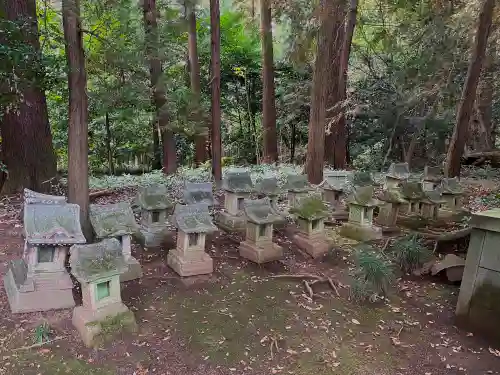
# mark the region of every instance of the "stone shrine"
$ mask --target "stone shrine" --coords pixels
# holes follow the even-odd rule
[[[212,183],[208,182],[197,183],[195,182],[185,182],[184,199],[185,204],[193,204],[202,203],[207,205],[210,207],[214,206],[217,203],[214,198],[213,194]]]
[[[305,196],[300,196],[296,198],[296,206],[290,211],[296,215],[299,229],[298,233],[293,237],[296,244],[314,258],[321,256],[327,253],[330,247],[324,232],[324,221],[328,214],[328,209],[322,200],[321,196],[316,194],[309,194]]]
[[[500,327],[498,319],[500,315],[500,254],[499,250],[500,236],[500,209],[492,209],[472,215],[471,223],[473,229],[471,234],[464,271],[457,303],[456,311],[457,323],[467,329],[481,334],[496,341],[500,341]]]
[[[114,204],[102,205],[91,204],[89,211],[90,220],[97,238],[100,240],[108,238],[116,238],[120,243],[125,261],[128,266],[128,270],[120,276],[120,281],[124,282],[142,277],[142,271],[140,263],[132,256],[131,249],[131,240],[133,235],[139,233],[139,227],[136,222],[130,205],[127,201]]]
[[[122,254],[121,245],[115,237],[97,243],[86,245],[72,245],[70,261],[71,272],[81,285],[82,295],[82,305],[75,308],[73,312],[72,322],[82,338],[85,345],[89,347],[95,345],[96,338],[101,332],[103,326],[109,326],[111,322],[119,321],[119,324],[114,324],[115,328],[129,327],[135,330],[136,324],[133,313],[122,303],[120,281],[120,275],[128,269]]]
[[[463,202],[464,191],[462,187],[461,187],[457,178],[444,178],[441,183],[441,190],[443,202],[442,211],[446,211],[450,213],[457,213],[463,210],[462,208]]]
[[[356,187],[347,199],[347,203],[349,207],[349,213],[348,222],[343,224],[340,233],[342,236],[354,239],[358,241],[368,241],[382,238],[382,231],[380,227],[375,227],[373,224],[373,214],[375,207],[379,204],[378,200],[373,198],[374,190],[374,186],[365,186],[363,187]]]
[[[229,171],[223,181],[223,188],[225,196],[224,203],[224,207],[225,211],[220,212],[218,218],[218,225],[222,228],[228,231],[243,230],[245,225],[245,221],[243,215],[243,204],[244,200],[249,198],[254,189],[253,183],[249,172],[244,170],[239,171]]]
[[[139,191],[137,199],[137,205],[139,206],[141,215],[140,224],[141,241],[146,248],[151,247],[156,247],[160,246],[168,232],[167,225],[169,211],[175,206],[168,196],[168,190],[166,186],[158,184],[145,187],[142,187]]]
[[[246,217],[246,234],[245,241],[240,243],[239,252],[242,257],[250,260],[258,264],[278,260],[283,257],[283,248],[273,243],[273,224],[281,220],[281,216],[277,214],[271,205],[268,198],[254,200],[247,200],[244,204],[244,210]]]
[[[217,228],[213,223],[206,204],[199,203],[192,205],[176,205],[175,211],[173,217],[173,222],[177,229],[177,244],[175,249],[169,251],[167,259],[168,265],[177,273],[181,276],[190,276],[208,274],[213,272],[213,260],[205,251],[205,247],[206,235],[217,230]]]
[[[424,171],[423,179],[422,183],[424,192],[425,191],[430,191],[434,190],[438,187],[439,187],[443,178],[443,174],[441,168],[439,167],[435,167],[425,166]]]
[[[404,197],[400,188],[394,188],[392,189],[384,190],[379,198],[382,201],[386,203],[380,207],[379,213],[375,222],[384,229],[383,230],[391,231],[395,231],[400,229],[396,225],[399,212],[402,205],[408,204],[408,201]]]
[[[81,230],[80,221],[80,207],[75,204],[56,204],[25,204],[24,209],[25,252],[23,258],[9,262],[7,274],[4,278],[4,285],[12,312],[21,313],[73,307],[75,304],[72,291],[73,285],[70,276],[66,270],[65,264],[69,246],[75,244],[84,244],[86,240]]]
[[[353,172],[349,179],[350,185],[355,187],[366,186],[373,186],[374,182],[371,173],[366,171],[357,171]]]
[[[288,174],[286,182],[284,188],[288,193],[288,203],[290,207],[295,207],[297,202],[297,198],[307,196],[309,192],[313,190],[312,186],[309,183],[307,179],[307,175],[302,174],[298,175],[294,174]]]
[[[408,180],[410,176],[410,172],[408,163],[392,163],[389,168],[386,174],[385,188],[388,189],[392,188],[396,188],[402,183]]]
[[[277,201],[279,195],[283,193],[283,190],[279,187],[277,178],[273,177],[264,177],[256,186],[256,193],[261,197],[267,197],[269,200],[272,207],[276,208]]]
[[[346,205],[341,202],[348,190],[348,178],[353,174],[348,171],[329,171],[324,173],[324,180],[321,185],[323,189],[323,196],[326,202],[330,204],[334,210],[333,215],[336,219],[347,217]]]
[[[440,205],[445,202],[442,198],[440,190],[436,190],[424,192],[423,198],[421,200],[419,204],[420,214],[421,216],[431,220],[437,220]]]
[[[401,187],[401,190],[404,197],[408,202],[408,204],[405,204],[402,213],[408,215],[420,215],[421,206],[420,203],[424,196],[423,188],[421,183],[417,182],[404,182]]]

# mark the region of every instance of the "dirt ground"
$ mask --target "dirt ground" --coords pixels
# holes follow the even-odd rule
[[[123,284],[122,298],[135,314],[139,328],[137,333],[116,336],[97,349],[85,348],[71,323],[71,309],[29,314],[11,314],[3,285],[0,289],[0,374],[45,375],[61,374],[136,375],[152,374],[177,375],[247,374],[252,375],[285,374],[310,375],[383,375],[500,374],[500,355],[490,343],[454,326],[454,315],[458,286],[446,284],[442,279],[400,278],[388,300],[374,304],[357,305],[349,301],[347,287],[341,287],[339,298],[325,285],[314,290],[320,296],[313,301],[308,298],[300,281],[271,277],[280,274],[306,273],[329,276],[344,285],[352,268],[349,243],[337,241],[335,249],[323,258],[314,261],[308,258],[290,242],[294,230],[290,227],[276,232],[276,241],[285,248],[286,257],[283,261],[257,266],[238,258],[238,244],[242,236],[220,232],[208,238],[207,249],[215,261],[216,269],[213,275],[182,280],[174,274],[166,264],[166,250],[146,251],[134,244],[134,254],[143,266],[144,278]],[[5,273],[8,260],[19,257],[22,252],[22,228],[17,215],[10,215],[0,225],[0,275]],[[44,322],[48,323],[56,340],[40,347],[25,348],[33,344],[34,329]],[[167,249],[175,244],[173,236],[163,247]],[[79,300],[78,291],[75,287],[75,299]],[[332,240],[339,240],[332,231]]]

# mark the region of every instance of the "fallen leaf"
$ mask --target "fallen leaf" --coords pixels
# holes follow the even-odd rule
[[[351,322],[357,325],[361,324],[360,323],[358,320],[354,319],[350,320],[353,321]]]

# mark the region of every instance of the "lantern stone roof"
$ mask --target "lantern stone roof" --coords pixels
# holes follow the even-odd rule
[[[435,182],[438,183],[442,181],[443,177],[443,172],[441,168],[439,167],[425,166],[424,169],[423,181]]]
[[[403,194],[406,199],[412,201],[416,201],[422,199],[424,195],[424,190],[423,192],[422,184],[419,182],[403,182],[401,189]]]
[[[382,192],[379,198],[381,200],[388,203],[401,204],[409,202],[405,199],[405,198],[401,189],[397,188],[393,188],[391,189],[387,189],[383,191]]]
[[[63,204],[67,203],[67,198],[64,196],[58,196],[40,193],[34,191],[26,188],[24,190],[24,203],[27,204]]]
[[[346,204],[353,204],[362,206],[367,207],[374,207],[378,205],[379,201],[373,197],[374,191],[374,186],[359,186],[354,188],[352,192],[346,200]]]
[[[281,188],[279,186],[277,178],[273,177],[265,177],[258,183],[256,187],[256,191],[261,194],[268,196],[276,196],[282,193],[283,192]]]
[[[186,204],[191,204],[204,203],[208,205],[208,206],[212,206],[216,203],[213,195],[212,184],[211,182],[200,182],[202,183],[194,182],[186,182],[184,192],[184,200]]]
[[[307,192],[313,190],[312,186],[308,183],[307,176],[303,174],[297,175],[299,174],[289,174],[287,177],[286,182],[284,187],[287,191],[292,192],[300,193]]]
[[[401,180],[407,180],[410,176],[410,171],[408,163],[392,163],[389,168],[386,174],[386,176],[396,179]]]
[[[424,196],[422,200],[420,200],[424,203],[431,204],[441,204],[446,202],[444,201],[442,197],[441,192],[439,189],[434,189],[436,190],[428,191],[424,192]]]
[[[447,195],[461,195],[465,192],[464,191],[457,178],[453,178],[443,178],[441,182],[441,188],[442,194]]]
[[[321,182],[321,187],[326,190],[340,191],[344,191],[348,186],[348,179],[352,174],[352,172],[343,170],[339,171],[333,170],[335,171],[328,171],[324,173],[324,179],[322,183]]]
[[[300,218],[310,221],[327,217],[329,213],[328,208],[323,201],[320,195],[316,194],[309,194],[304,196],[300,196],[296,198],[296,205],[289,211],[296,215]]]
[[[254,188],[252,180],[249,172],[245,170],[234,170],[228,172],[223,180],[223,190],[230,192],[237,193],[251,193]]]
[[[367,171],[357,171],[352,174],[351,179],[351,184],[354,186],[371,186],[373,185],[373,181],[371,173]]]
[[[71,252],[70,260],[71,272],[79,282],[88,283],[104,278],[112,277],[120,274],[126,271],[128,267],[124,258],[120,242],[116,238],[105,239],[97,243],[85,245],[75,245],[71,247],[70,254]]]
[[[24,208],[24,229],[26,240],[29,244],[38,245],[60,245],[83,244],[86,240],[82,232],[80,222],[80,207],[76,204],[67,204],[26,204]]]
[[[158,210],[165,210],[173,207],[174,204],[168,195],[168,190],[166,186],[162,184],[156,184],[148,186],[144,187],[141,187],[138,193],[137,202],[138,206],[143,209],[149,211]]]
[[[120,203],[104,205],[90,205],[89,211],[90,220],[96,235],[99,239],[133,234],[139,232],[139,227],[136,222],[133,212],[129,203],[127,202],[120,202]]]
[[[216,231],[218,228],[213,224],[212,219],[209,213],[207,204],[197,203],[198,204],[185,205],[177,204],[173,216],[173,223],[177,229],[185,233],[208,233]]]
[[[243,204],[243,209],[245,214],[248,221],[257,224],[271,224],[276,222],[282,220],[282,217],[278,214],[275,211],[271,206],[269,198],[262,198],[264,199],[249,200],[245,200]]]

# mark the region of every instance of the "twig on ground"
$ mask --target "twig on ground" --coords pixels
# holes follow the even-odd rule
[[[54,338],[54,339],[39,343],[34,344],[29,346],[25,346],[13,349],[13,351],[28,350],[34,348],[40,347],[47,344],[64,339],[67,336],[58,336]]]
[[[398,332],[396,337],[399,338],[402,331],[404,327],[404,324],[402,324],[401,327]]]
[[[268,277],[271,278],[282,278],[301,279],[311,279],[320,280],[322,279],[320,276],[311,274],[280,274],[278,275],[272,275]]]
[[[329,277],[327,280],[329,285],[330,285],[330,286],[335,292],[338,297],[340,297],[340,294],[337,287],[336,286],[333,280]]]
[[[303,283],[306,290],[310,298],[313,299],[314,293],[311,287],[307,281],[305,280],[303,280]]]
[[[388,246],[391,240],[390,238],[388,239],[387,239],[381,251],[383,253],[384,253]]]

